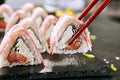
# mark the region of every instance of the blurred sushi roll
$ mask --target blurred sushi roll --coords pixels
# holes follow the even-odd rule
[[[44,20],[48,15],[46,11],[42,8],[40,7],[36,7],[33,11],[32,16],[31,16],[34,22],[35,21],[40,28],[41,26],[41,25]]]
[[[26,16],[31,16],[33,11],[35,7],[35,5],[31,3],[27,3],[22,6],[22,10],[28,15]]]
[[[22,10],[18,10],[16,11],[11,15],[9,20],[6,26],[5,33],[9,31],[11,27],[20,22],[23,18],[27,17],[26,13]]]
[[[13,12],[13,9],[11,8],[12,7],[6,4],[2,4],[0,7],[0,29],[5,29],[7,22],[8,24],[9,19]]]

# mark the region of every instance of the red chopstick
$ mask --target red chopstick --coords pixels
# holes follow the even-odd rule
[[[109,3],[111,0],[104,0],[96,10],[97,11],[93,11],[95,12],[88,18],[86,22],[83,22],[85,23],[81,26],[80,27],[75,35],[71,38],[70,39],[67,43],[67,44],[71,44],[75,39],[79,37],[79,36],[88,26],[100,13]],[[94,8],[92,7],[99,1],[97,0],[92,0],[91,4],[90,2],[89,4],[84,10],[81,15],[80,15],[78,19],[80,20],[92,9],[90,8]]]
[[[85,15],[86,17],[86,15],[94,6],[99,0],[92,0],[89,4],[82,12],[78,19],[81,20]]]

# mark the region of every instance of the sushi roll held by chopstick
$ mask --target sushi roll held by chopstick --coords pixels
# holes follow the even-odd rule
[[[91,47],[92,47],[89,35],[91,34],[89,32],[87,28],[84,32],[83,30],[83,33],[71,44],[70,45],[66,44],[69,39],[75,34],[77,30],[80,26],[81,25],[84,23],[75,18],[71,16],[67,15],[62,15],[64,16],[61,16],[53,29],[53,31],[51,35],[50,42],[50,52],[48,53],[52,54],[55,53],[60,54],[64,54],[62,53],[66,54],[70,54],[79,53],[86,52],[90,50],[91,52]]]

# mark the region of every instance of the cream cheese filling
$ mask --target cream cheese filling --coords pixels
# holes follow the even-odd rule
[[[27,62],[34,62],[34,56],[28,47],[20,37],[17,41],[19,42],[14,46],[18,46],[17,49],[18,53],[21,54],[27,58]]]
[[[61,37],[62,38],[58,41],[60,42],[57,42],[56,47],[59,49],[63,49],[67,46],[66,43],[73,35],[74,34],[72,30],[72,27],[74,26],[68,26],[66,30]]]

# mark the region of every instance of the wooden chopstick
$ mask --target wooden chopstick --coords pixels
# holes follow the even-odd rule
[[[81,20],[82,20],[82,18],[86,16],[86,15],[94,6],[99,0],[92,0],[89,4],[82,12],[78,19]]]
[[[104,0],[100,5],[95,11],[87,20],[88,21],[84,22],[85,23],[81,26],[80,27],[74,36],[71,38],[70,39],[70,40],[66,43],[70,45],[75,39],[79,37],[79,36],[88,26],[100,13],[110,2],[112,0]],[[93,0],[88,6],[87,8],[86,6],[86,8],[82,13],[79,18],[80,21],[90,10],[97,2],[99,0]]]

